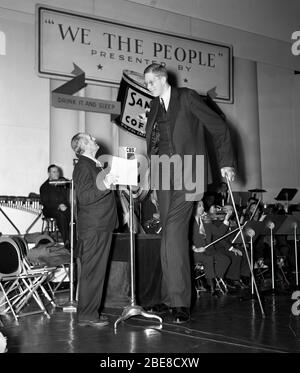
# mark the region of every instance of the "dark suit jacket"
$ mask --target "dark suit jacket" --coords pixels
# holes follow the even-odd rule
[[[50,215],[54,212],[58,212],[58,206],[61,204],[65,204],[68,208],[70,204],[69,199],[69,193],[68,184],[64,186],[65,185],[60,185],[54,186],[56,185],[49,184],[49,178],[40,186],[40,196],[41,202],[43,206],[43,212],[45,216]],[[64,178],[60,178],[60,180],[67,180]]]
[[[204,221],[204,227],[206,236],[199,233],[199,226],[195,218],[193,218],[192,239],[192,243],[197,247],[203,247],[224,235],[228,230],[228,226],[224,224],[217,225],[213,222],[205,223]],[[220,243],[218,243],[209,247],[205,251],[207,255],[213,255],[223,247],[224,241],[221,240]]]
[[[100,173],[106,172],[100,167],[98,167],[94,161],[84,156],[80,156],[78,161],[74,168],[73,175],[77,206],[77,215],[79,235],[89,229],[95,229],[108,232],[112,232],[118,226],[118,222],[116,204],[114,192],[110,189],[106,189],[101,181],[105,175],[102,178]]]
[[[183,159],[184,155],[192,155],[195,160],[195,155],[203,155],[206,159],[206,154],[204,134],[204,128],[206,128],[213,140],[220,168],[225,166],[234,167],[234,158],[229,129],[223,119],[211,109],[207,105],[196,91],[186,88],[179,88],[171,87],[171,96],[167,114],[171,123],[171,130],[173,145],[176,154],[179,154]],[[146,128],[147,153],[150,158],[151,153],[151,135],[158,111],[159,105],[159,96],[152,100]],[[191,177],[195,180],[195,162],[193,162],[192,173]]]

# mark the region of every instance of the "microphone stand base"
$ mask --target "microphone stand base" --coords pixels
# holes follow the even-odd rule
[[[116,330],[119,322],[124,321],[129,318],[135,316],[142,316],[146,318],[152,318],[156,319],[161,323],[163,322],[162,318],[156,315],[149,313],[148,313],[140,306],[136,305],[132,305],[124,308],[124,309],[121,316],[117,319],[114,325],[114,329]]]

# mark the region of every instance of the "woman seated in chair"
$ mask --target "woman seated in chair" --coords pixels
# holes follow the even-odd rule
[[[212,220],[211,214],[205,212],[203,201],[198,201],[195,207],[192,223],[192,235],[191,237],[194,260],[195,264],[199,263],[203,263],[206,278],[209,284],[212,295],[216,295],[216,281],[222,287],[221,290],[225,293],[227,289],[222,280],[226,271],[230,264],[230,259],[216,249],[215,245],[212,245],[206,248],[206,246],[216,239],[225,234],[228,229],[227,223],[229,216],[227,213],[224,222],[220,227],[215,226]]]

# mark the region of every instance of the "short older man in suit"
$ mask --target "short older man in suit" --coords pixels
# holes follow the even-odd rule
[[[188,235],[188,229],[193,207],[193,201],[188,200],[186,184],[192,181],[197,173],[196,164],[196,155],[205,155],[205,145],[203,129],[206,128],[211,135],[216,149],[222,176],[228,176],[231,181],[234,177],[234,160],[229,130],[222,118],[209,108],[195,91],[187,88],[179,88],[171,87],[168,82],[168,73],[164,66],[157,64],[151,64],[144,71],[145,84],[154,97],[151,103],[151,108],[148,116],[146,129],[147,151],[152,163],[153,155],[160,156],[164,155],[170,157],[177,155],[183,160],[186,155],[190,155],[194,162],[186,170],[182,170],[181,175],[184,175],[184,184],[181,190],[174,186],[179,175],[174,172],[170,174],[170,188],[167,190],[160,185],[157,192],[162,226],[161,261],[163,274],[162,289],[162,299],[164,304],[172,309],[173,323],[184,323],[189,321],[190,317],[191,291],[191,280]],[[151,166],[151,184],[154,177],[159,173],[159,169],[154,170]],[[197,200],[196,193],[191,199]],[[200,201],[202,195],[197,197]]]
[[[71,143],[72,148],[79,158],[74,168],[73,175],[77,206],[77,218],[79,243],[81,246],[80,254],[81,268],[77,314],[79,325],[101,327],[108,325],[108,319],[103,315],[101,315],[100,308],[102,300],[103,288],[112,238],[112,232],[118,226],[118,222],[115,197],[113,191],[109,188],[118,181],[115,176],[103,170],[102,165],[95,157],[99,147],[94,137],[85,133],[78,133],[72,138]]]

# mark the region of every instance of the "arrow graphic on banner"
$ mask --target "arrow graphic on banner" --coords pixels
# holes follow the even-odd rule
[[[69,81],[52,91],[52,106],[59,108],[63,108],[73,110],[87,111],[110,114],[120,114],[121,110],[121,103],[117,101],[113,101],[103,100],[86,97],[76,96],[72,96],[77,92],[88,85],[85,82],[85,73],[80,67],[73,63],[75,69],[70,73],[76,76]]]

